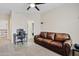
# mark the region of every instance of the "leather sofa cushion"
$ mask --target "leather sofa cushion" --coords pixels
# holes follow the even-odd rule
[[[62,43],[57,41],[52,41],[50,44],[53,46],[55,46],[59,48],[62,48]]]
[[[40,35],[40,37],[45,38],[47,38],[47,32],[41,32]]]
[[[38,41],[47,42],[45,43],[50,43],[52,40],[40,38],[38,38]]]
[[[54,40],[55,34],[56,33],[51,32],[47,32],[47,38],[50,39]]]
[[[43,42],[50,43],[52,40],[47,39],[43,39]]]
[[[43,41],[43,38],[38,38],[39,41]]]
[[[69,38],[68,34],[62,33],[56,33],[55,40],[57,41],[61,41],[62,42],[68,39],[69,39]]]

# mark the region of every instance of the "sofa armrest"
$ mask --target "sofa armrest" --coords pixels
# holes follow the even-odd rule
[[[69,55],[70,53],[72,44],[72,40],[67,40],[63,43],[63,47],[65,51],[65,55]]]
[[[39,35],[35,35],[34,38],[35,39],[39,38],[41,36]]]
[[[72,44],[72,40],[66,40],[64,43],[65,46],[66,44],[70,46],[71,48]]]

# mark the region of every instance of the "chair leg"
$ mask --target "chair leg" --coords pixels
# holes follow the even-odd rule
[[[23,39],[21,39],[21,43],[23,44]]]

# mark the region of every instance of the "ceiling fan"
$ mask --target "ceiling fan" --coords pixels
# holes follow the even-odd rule
[[[30,3],[30,4],[27,9],[28,10],[31,8],[36,8],[39,12],[40,10],[37,6],[37,5],[46,4],[44,3]]]

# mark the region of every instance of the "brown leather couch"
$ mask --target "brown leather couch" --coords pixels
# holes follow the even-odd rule
[[[34,38],[34,42],[40,45],[49,49],[62,55],[67,56],[70,54],[72,42],[69,34],[65,33],[61,33],[49,32],[42,32],[38,35],[35,35]]]

